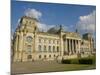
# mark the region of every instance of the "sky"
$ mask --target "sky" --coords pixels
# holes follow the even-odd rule
[[[95,38],[96,33],[95,29],[96,23],[96,8],[95,6],[85,5],[79,5],[65,4],[49,3],[32,2],[18,1],[11,1],[11,29],[12,33],[13,33],[18,25],[18,23],[21,17],[23,16],[27,16],[37,18],[39,21],[38,26],[40,29],[41,30],[47,31],[50,28],[57,26],[62,25],[65,31],[70,31],[74,32],[77,28],[79,32],[79,33],[83,34],[87,32],[89,32],[93,33],[93,34]]]

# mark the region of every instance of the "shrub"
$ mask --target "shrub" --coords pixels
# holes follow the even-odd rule
[[[90,56],[92,57],[80,58],[79,60],[79,64],[96,64],[96,57],[94,56]]]
[[[83,58],[79,59],[79,64],[93,64],[93,60],[90,58]]]
[[[78,58],[72,59],[62,59],[62,63],[65,64],[96,64],[96,57],[93,56],[93,57],[79,58],[78,60]]]
[[[61,63],[66,64],[78,64],[78,59],[66,59],[61,61],[63,62]]]
[[[71,64],[71,60],[69,59],[65,59],[67,60],[62,60],[62,63],[65,64]]]
[[[79,64],[79,63],[78,59],[71,59],[71,64]]]

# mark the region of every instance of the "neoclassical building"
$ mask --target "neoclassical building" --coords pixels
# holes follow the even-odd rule
[[[12,44],[12,59],[14,62],[21,61],[21,62],[28,61],[36,61],[41,60],[45,61],[54,60],[58,58],[58,57],[62,58],[65,57],[65,58],[73,56],[71,57],[74,57],[78,55],[78,54],[89,55],[90,55],[92,51],[94,48],[94,42],[91,34],[89,33],[85,33],[84,35],[80,35],[77,31],[75,32],[66,32],[64,31],[62,26],[60,24],[59,28],[51,28],[46,32],[40,31],[38,27],[38,20],[34,18],[26,17],[28,16],[23,16],[22,18],[21,16],[20,22],[14,34]]]

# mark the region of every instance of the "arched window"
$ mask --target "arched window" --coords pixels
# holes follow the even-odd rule
[[[44,55],[44,58],[46,58],[46,55]]]
[[[55,52],[55,46],[53,46],[53,52]]]
[[[44,44],[44,52],[46,52],[46,46]]]
[[[49,52],[51,52],[51,46],[49,46]]]
[[[41,39],[39,39],[39,43],[41,43]]]
[[[38,48],[39,52],[43,51],[42,50],[41,45],[39,45]]]
[[[27,45],[27,48],[28,52],[31,52],[32,49],[30,48],[32,48],[31,45]]]
[[[59,47],[57,45],[57,52],[59,52]]]
[[[51,58],[51,55],[48,56]]]
[[[41,59],[41,55],[39,55],[39,59]]]
[[[28,57],[26,58],[31,59],[32,57],[32,55],[28,55]]]
[[[54,56],[55,58],[55,55]]]

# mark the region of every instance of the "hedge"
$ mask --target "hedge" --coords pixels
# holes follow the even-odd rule
[[[62,63],[65,64],[78,64],[78,62],[79,64],[78,59],[65,59],[67,60],[62,60]]]
[[[96,64],[96,58],[94,57],[86,57],[88,58],[83,58],[71,59],[62,59],[62,63],[65,64]]]
[[[79,64],[93,64],[93,59],[87,58],[83,58],[79,59]]]

